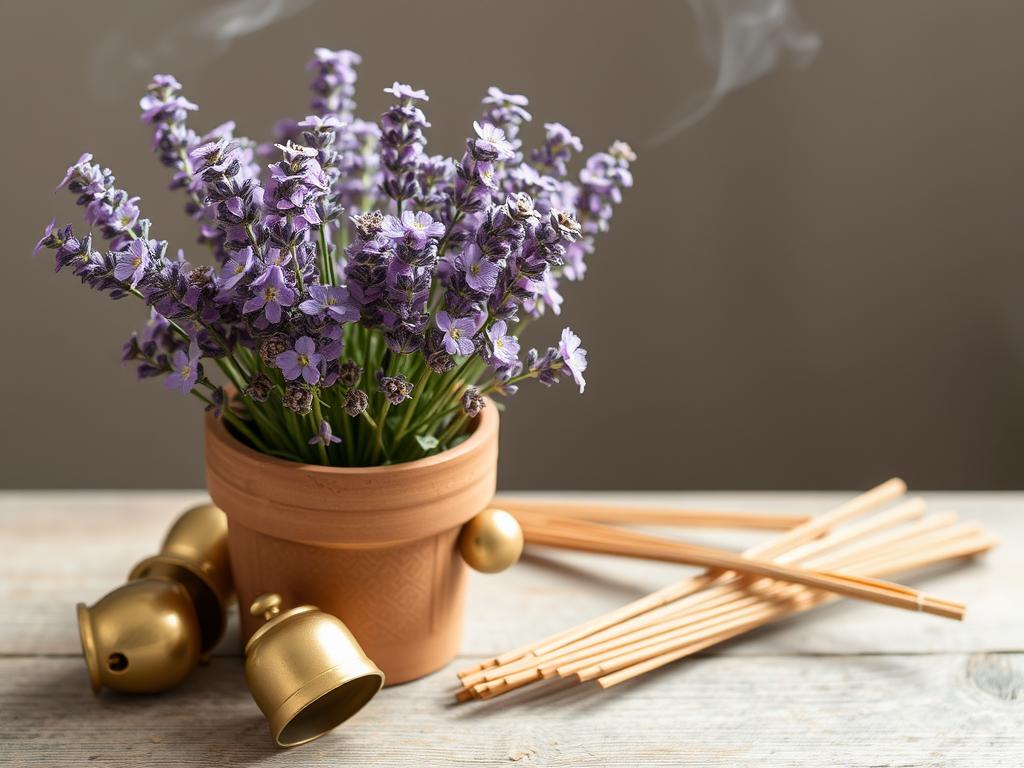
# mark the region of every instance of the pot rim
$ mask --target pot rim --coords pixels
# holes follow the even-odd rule
[[[478,417],[472,420],[473,429],[468,438],[456,446],[437,454],[419,459],[393,464],[358,467],[337,467],[293,461],[263,453],[243,443],[228,430],[222,419],[215,417],[211,412],[205,415],[206,430],[224,444],[254,460],[282,468],[289,468],[299,472],[357,477],[365,475],[399,474],[413,472],[453,461],[477,449],[479,445],[487,441],[497,431],[499,417],[493,400],[485,398],[487,404],[481,411]]]
[[[291,461],[261,453],[237,440],[219,420],[206,416],[206,482],[213,501],[227,513],[230,529],[239,526],[279,539],[316,546],[338,548],[373,548],[431,537],[460,526],[487,506],[494,494],[497,468],[499,413],[491,402],[475,420],[468,438],[452,448],[435,455],[403,463],[368,467],[331,467]]]

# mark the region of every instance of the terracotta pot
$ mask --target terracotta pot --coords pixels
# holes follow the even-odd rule
[[[206,461],[208,489],[213,500],[228,516],[230,559],[240,606],[243,641],[262,623],[246,610],[257,595],[270,591],[281,595],[285,606],[312,604],[340,618],[392,684],[415,679],[445,666],[459,650],[468,570],[456,547],[460,527],[489,504],[495,492],[498,448],[498,415],[494,406],[483,409],[469,438],[451,450],[423,459],[391,466],[358,468],[333,468],[286,461],[256,452],[236,440],[218,419],[206,418]]]

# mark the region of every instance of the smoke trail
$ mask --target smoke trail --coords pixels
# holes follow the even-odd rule
[[[813,60],[821,46],[821,37],[804,24],[789,0],[688,0],[698,26],[698,46],[700,55],[711,72],[711,84],[686,100],[671,123],[649,140],[649,148],[663,144],[703,118],[729,93],[745,86],[767,74],[785,61],[799,67],[805,66]]]
[[[94,91],[102,98],[109,101],[122,98],[125,91],[133,93],[139,90],[140,78],[149,78],[153,73],[170,71],[181,77],[198,74],[210,63],[226,53],[234,40],[249,35],[305,10],[317,0],[223,0],[206,3],[196,11],[177,2],[157,3],[133,3],[123,11],[95,47],[91,63]]]

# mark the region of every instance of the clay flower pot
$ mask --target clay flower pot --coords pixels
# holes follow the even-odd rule
[[[219,419],[206,418],[206,463],[208,490],[214,502],[227,514],[230,559],[240,606],[248,607],[260,593],[278,593],[286,605],[313,604],[342,620],[391,684],[415,679],[445,666],[459,650],[468,570],[457,549],[460,527],[489,504],[495,492],[498,448],[498,412],[493,406],[484,409],[467,439],[448,451],[416,461],[381,467],[339,468],[300,464],[261,454],[236,440]],[[247,611],[240,611],[243,641],[262,623]]]

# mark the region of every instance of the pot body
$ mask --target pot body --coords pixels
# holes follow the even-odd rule
[[[278,593],[286,605],[313,604],[342,620],[391,684],[412,680],[443,667],[457,654],[460,645],[468,570],[458,551],[457,538],[462,525],[487,506],[495,493],[498,445],[498,413],[493,406],[484,409],[468,438],[453,449],[425,459],[386,467],[334,468],[288,462],[256,452],[234,439],[221,421],[208,417],[206,428],[207,485],[212,499],[228,516],[228,538],[232,570],[240,607],[248,607],[260,593]],[[263,622],[243,609],[240,613],[243,641]]]

